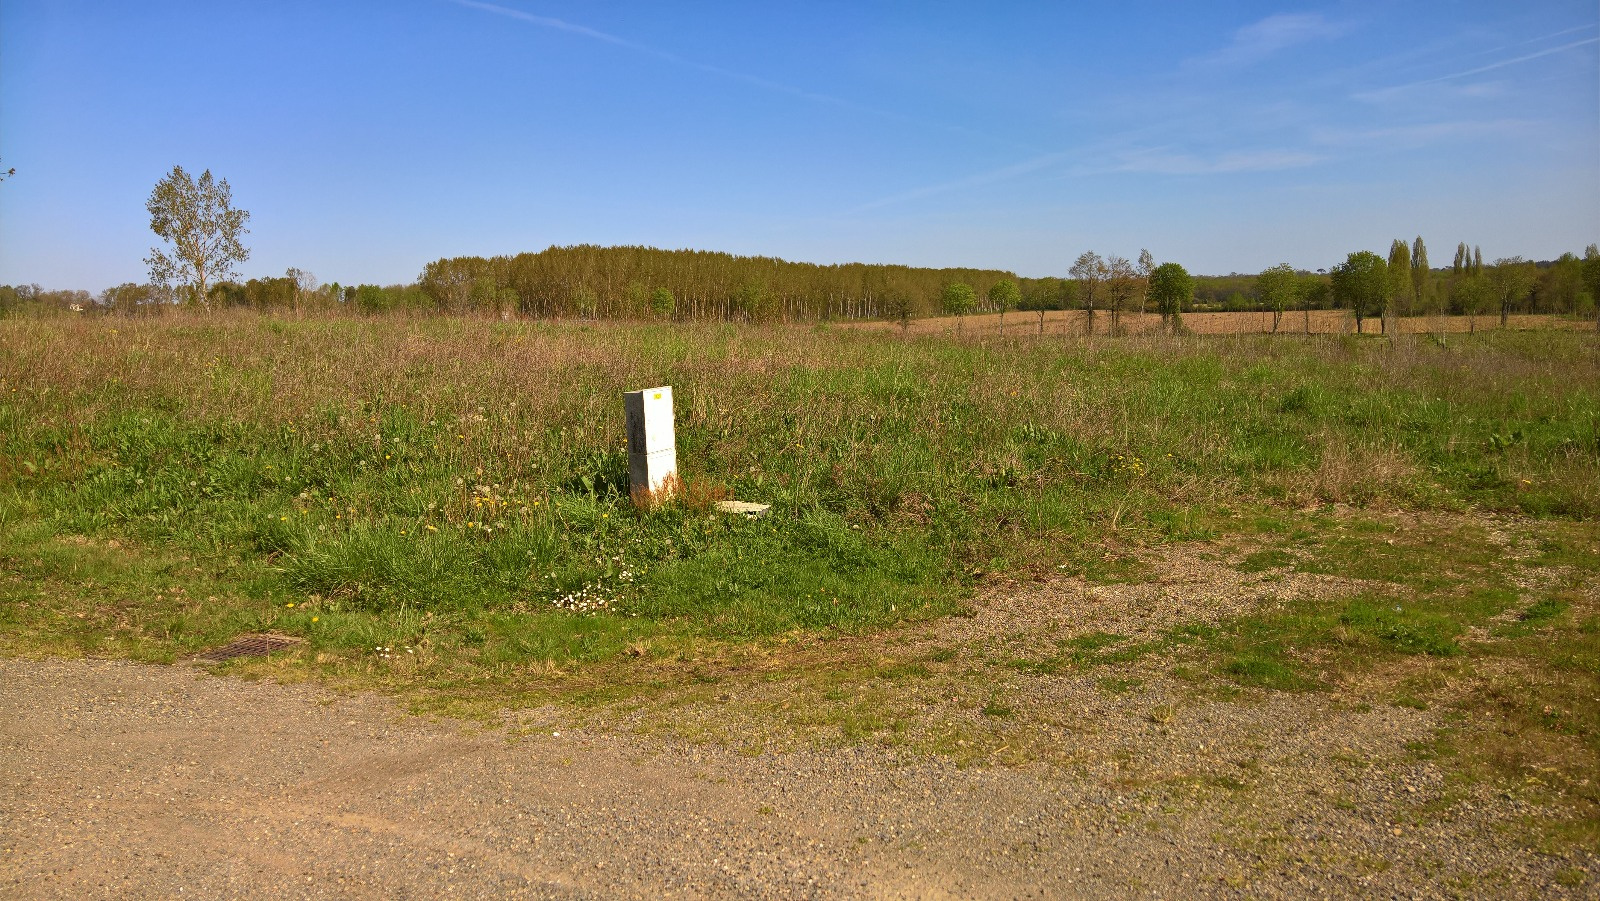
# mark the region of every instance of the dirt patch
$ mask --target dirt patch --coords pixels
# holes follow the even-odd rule
[[[510,740],[499,730],[469,735],[459,724],[418,722],[371,697],[333,697],[313,689],[199,676],[187,668],[80,661],[0,661],[7,690],[0,699],[0,774],[11,789],[0,802],[4,894],[20,898],[284,896],[411,897],[1124,897],[1132,892],[1192,896],[1408,895],[1577,896],[1570,874],[1595,865],[1593,858],[1537,855],[1506,839],[1528,807],[1514,795],[1450,787],[1436,766],[1409,758],[1403,746],[1430,729],[1424,712],[1397,709],[1351,714],[1321,696],[1285,696],[1198,708],[1160,725],[1115,709],[1094,712],[1100,731],[1116,741],[1072,767],[960,768],[871,748],[758,755],[602,732],[551,730]]]
[[[1003,316],[988,313],[958,317],[931,317],[912,320],[906,330],[916,334],[959,334],[971,336],[1087,336],[1089,319],[1085,310],[1046,311],[1042,321],[1037,312],[1014,312]],[[1193,334],[1261,334],[1274,332],[1271,312],[1210,312],[1185,314],[1182,319],[1185,328]],[[1357,320],[1346,310],[1317,310],[1307,317],[1304,311],[1285,312],[1277,327],[1280,334],[1356,334]],[[1417,316],[1392,320],[1391,327],[1401,334],[1449,334],[1501,328],[1497,316],[1468,317],[1464,316]],[[1514,330],[1541,329],[1594,329],[1594,324],[1548,314],[1518,314],[1508,317],[1507,328]],[[1125,334],[1158,334],[1165,328],[1158,313],[1123,313],[1116,329]],[[841,327],[900,330],[899,323],[886,321],[841,322]],[[1111,314],[1098,310],[1094,318],[1095,334],[1110,334],[1113,330]],[[1362,333],[1381,334],[1382,323],[1374,318],[1362,322]]]

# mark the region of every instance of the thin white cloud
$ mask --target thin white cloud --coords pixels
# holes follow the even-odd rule
[[[533,25],[561,31],[618,46],[651,56],[669,63],[694,69],[766,89],[817,102],[832,104],[881,115],[896,115],[828,95],[807,91],[800,88],[717,66],[698,62],[672,53],[601,31],[555,18],[536,15],[519,10],[479,0],[453,0],[457,5],[526,22]]]
[[[1124,155],[1123,159],[1102,170],[1106,172],[1176,175],[1205,175],[1279,171],[1311,166],[1325,159],[1323,155],[1302,151],[1273,149],[1267,150],[1226,152],[1209,158],[1187,153],[1171,153],[1158,150],[1137,151]]]
[[[542,27],[563,31],[611,44],[647,53],[675,61],[670,55],[611,34],[551,17],[539,16],[522,11],[478,0],[453,0],[457,5],[519,20]]]
[[[1229,152],[1208,158],[1182,153],[1171,153],[1159,150],[1124,152],[1118,160],[1104,165],[1075,167],[1059,177],[1078,177],[1112,174],[1210,175],[1278,171],[1310,166],[1327,159],[1324,155],[1302,151],[1274,150]],[[1018,163],[910,190],[863,204],[848,212],[855,214],[934,196],[1011,180],[1081,156],[1083,152],[1058,152],[1038,156]]]
[[[1600,38],[1591,37],[1540,51],[1449,74],[1398,85],[1354,94],[1355,99],[1367,101],[1388,100],[1399,94],[1419,88],[1474,76],[1553,55],[1567,52],[1582,47],[1600,43]]]
[[[928,121],[783,83],[687,58],[595,29],[556,18],[537,15],[481,0],[452,0],[456,5],[475,10],[518,20],[536,26],[560,31],[628,49],[666,62],[815,103],[833,106],[904,123],[935,128],[1016,148],[1035,149],[978,130],[958,125]]]
[[[1038,171],[1068,158],[1070,154],[1058,152],[1042,155],[1014,164],[978,173],[973,175],[910,190],[861,205],[849,212],[856,213],[865,212],[883,207],[968,188],[983,186],[1009,180],[1019,176]]]
[[[1314,130],[1310,137],[1313,143],[1326,146],[1386,149],[1410,149],[1450,140],[1523,132],[1538,126],[1535,121],[1522,119],[1503,118],[1491,120],[1471,120],[1440,122],[1372,129],[1347,129],[1325,128]]]
[[[1332,39],[1344,35],[1349,29],[1348,25],[1330,21],[1320,14],[1312,13],[1275,14],[1237,30],[1230,44],[1217,52],[1194,61],[1190,66],[1213,67],[1235,67],[1249,65],[1266,59],[1288,48],[1311,41]]]

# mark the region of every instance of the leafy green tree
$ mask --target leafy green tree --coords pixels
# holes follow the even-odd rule
[[[100,296],[100,302],[110,312],[129,317],[143,314],[153,311],[161,299],[161,292],[158,287],[148,284],[126,283],[114,287],[105,289]]]
[[[646,311],[650,309],[650,291],[646,285],[638,281],[630,281],[623,292],[623,298],[627,315],[637,317],[645,315]]]
[[[175,285],[186,299],[209,309],[209,285],[231,277],[234,266],[248,259],[249,252],[240,239],[249,232],[245,226],[250,214],[232,206],[231,189],[226,179],[217,181],[207,169],[197,182],[179,165],[156,184],[146,204],[152,232],[173,246],[170,254],[160,248],[153,248],[145,261],[150,268],[152,283],[164,288]]]
[[[665,319],[673,316],[677,309],[677,300],[672,291],[665,287],[658,287],[650,294],[650,307],[652,312],[656,317]]]
[[[1170,262],[1154,267],[1149,278],[1149,296],[1154,300],[1161,315],[1164,329],[1174,333],[1182,329],[1181,317],[1182,307],[1190,301],[1194,293],[1194,280],[1181,264]]]
[[[1493,295],[1493,289],[1484,276],[1470,274],[1470,266],[1469,272],[1456,282],[1453,289],[1455,302],[1461,311],[1469,316],[1469,332],[1474,333],[1476,317],[1486,309]]]
[[[353,301],[357,310],[362,313],[368,315],[385,313],[394,309],[396,305],[394,298],[380,286],[364,284],[354,287],[353,292]]]
[[[1579,309],[1582,292],[1582,260],[1570,251],[1564,253],[1551,265],[1539,273],[1535,287],[1536,307],[1540,301],[1550,313],[1574,313]]]
[[[581,319],[597,319],[599,308],[599,298],[596,292],[586,284],[580,284],[573,295],[573,306]]]
[[[747,281],[739,286],[733,296],[733,308],[735,313],[750,321],[762,321],[770,316],[774,303],[774,298],[764,285],[754,281]]]
[[[1300,279],[1293,267],[1285,263],[1263,270],[1256,278],[1255,289],[1262,302],[1273,312],[1273,332],[1277,333],[1283,313],[1297,298],[1300,287]]]
[[[1362,332],[1364,319],[1374,315],[1381,316],[1388,303],[1390,287],[1386,261],[1368,250],[1349,253],[1345,262],[1335,267],[1331,273],[1331,292],[1336,302],[1353,310],[1357,321],[1358,333]]]
[[[1425,311],[1430,308],[1431,288],[1431,274],[1426,247],[1420,235],[1415,237],[1410,253],[1410,273],[1412,285],[1412,295],[1416,304]]]
[[[1094,335],[1095,300],[1108,273],[1106,261],[1093,251],[1086,251],[1077,258],[1069,272],[1077,281],[1080,295],[1085,304],[1087,315],[1087,334]]]
[[[1409,244],[1401,239],[1396,239],[1392,242],[1387,263],[1387,268],[1390,284],[1390,302],[1386,308],[1387,312],[1397,315],[1408,315],[1412,307],[1411,288],[1411,261]],[[1384,322],[1384,331],[1387,331],[1387,315]]]
[[[1513,307],[1527,297],[1535,282],[1536,271],[1534,266],[1519,256],[1497,259],[1486,275],[1488,282],[1499,305],[1501,329],[1507,328],[1509,313]]]
[[[1596,329],[1600,332],[1600,245],[1590,244],[1586,249],[1582,264],[1582,282],[1589,295],[1589,301],[1594,307],[1596,311]]]
[[[1148,301],[1149,281],[1156,265],[1153,256],[1148,249],[1141,249],[1136,265],[1136,274],[1138,281],[1140,304],[1140,313],[1142,317],[1145,313]]]
[[[499,318],[508,319],[519,309],[519,298],[515,290],[507,286],[491,272],[480,276],[474,280],[469,296],[469,306],[472,310],[493,315]]]
[[[489,261],[480,257],[457,257],[437,260],[426,264],[419,278],[419,287],[433,300],[438,310],[445,313],[461,313],[470,309],[475,288],[483,278],[493,278]]]
[[[1305,334],[1311,334],[1311,320],[1310,313],[1312,309],[1325,309],[1331,304],[1331,288],[1327,279],[1316,275],[1308,275],[1301,279],[1297,289],[1304,311]]]
[[[1021,292],[1016,282],[1009,279],[1002,279],[993,284],[988,291],[988,298],[992,306],[1000,315],[1000,333],[1004,334],[1004,317],[1006,312],[1017,307],[1020,303],[1022,298]]]
[[[961,282],[952,282],[944,287],[941,293],[941,308],[946,315],[955,315],[958,319],[958,331],[962,331],[964,317],[976,307],[976,293],[971,285]]]
[[[908,331],[913,311],[913,304],[909,296],[903,293],[893,292],[884,299],[884,307],[886,315],[900,325],[903,333]]]

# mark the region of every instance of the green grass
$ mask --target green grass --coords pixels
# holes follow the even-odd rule
[[[1489,336],[1442,351],[1415,344],[1399,351],[1365,343],[1228,338],[1184,341],[956,343],[821,329],[510,324],[463,320],[273,320],[245,316],[165,321],[9,321],[0,323],[0,544],[8,568],[59,538],[90,537],[223,570],[254,609],[287,610],[257,624],[302,632],[328,649],[360,649],[406,618],[432,617],[409,632],[501,662],[605,659],[655,631],[739,641],[810,629],[852,634],[957,611],[977,574],[1057,562],[1100,582],[1144,578],[1136,556],[1104,547],[1108,534],[1139,544],[1211,535],[1228,504],[1267,505],[1287,496],[1477,505],[1542,514],[1593,514],[1597,510],[1593,343],[1564,333]],[[774,515],[755,522],[717,517],[693,502],[640,513],[628,502],[618,394],[624,389],[663,381],[677,386],[680,458],[692,488],[774,503]],[[1437,628],[1365,620],[1354,627],[1442,649]],[[1392,564],[1366,546],[1339,559],[1336,545],[1319,555],[1326,565],[1361,571]],[[1267,551],[1244,562],[1247,570],[1290,564],[1286,551]],[[1360,471],[1363,461],[1383,461],[1385,473]]]
[[[372,609],[433,594],[491,604],[529,595],[528,570],[555,570],[551,595],[610,575],[591,559],[637,543],[639,560],[684,562],[747,536],[698,536],[683,516],[636,517],[627,505],[618,393],[656,380],[678,385],[680,451],[689,477],[778,504],[782,547],[830,568],[884,569],[865,548],[904,553],[934,543],[922,573],[1038,538],[1115,528],[1158,537],[1184,537],[1220,498],[1195,482],[1219,483],[1229,498],[1270,497],[1322,468],[1328,456],[1397,455],[1411,469],[1365,486],[1325,484],[1326,490],[1488,504],[1499,509],[1595,514],[1596,495],[1578,482],[1596,471],[1594,376],[1592,342],[1568,334],[1496,335],[1447,353],[1412,345],[1406,362],[1376,345],[1236,339],[1184,342],[966,344],[835,332],[608,326],[595,328],[448,320],[376,321],[222,318],[209,322],[7,322],[0,326],[4,486],[65,534],[112,534],[204,551],[278,557],[294,587],[343,594]],[[534,378],[519,367],[552,358]],[[683,590],[702,597],[706,587],[686,578]]]

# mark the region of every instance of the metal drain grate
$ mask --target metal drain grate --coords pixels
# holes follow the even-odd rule
[[[227,644],[201,653],[192,658],[195,662],[214,663],[244,657],[260,657],[301,643],[301,639],[288,636],[267,634],[239,636]]]

